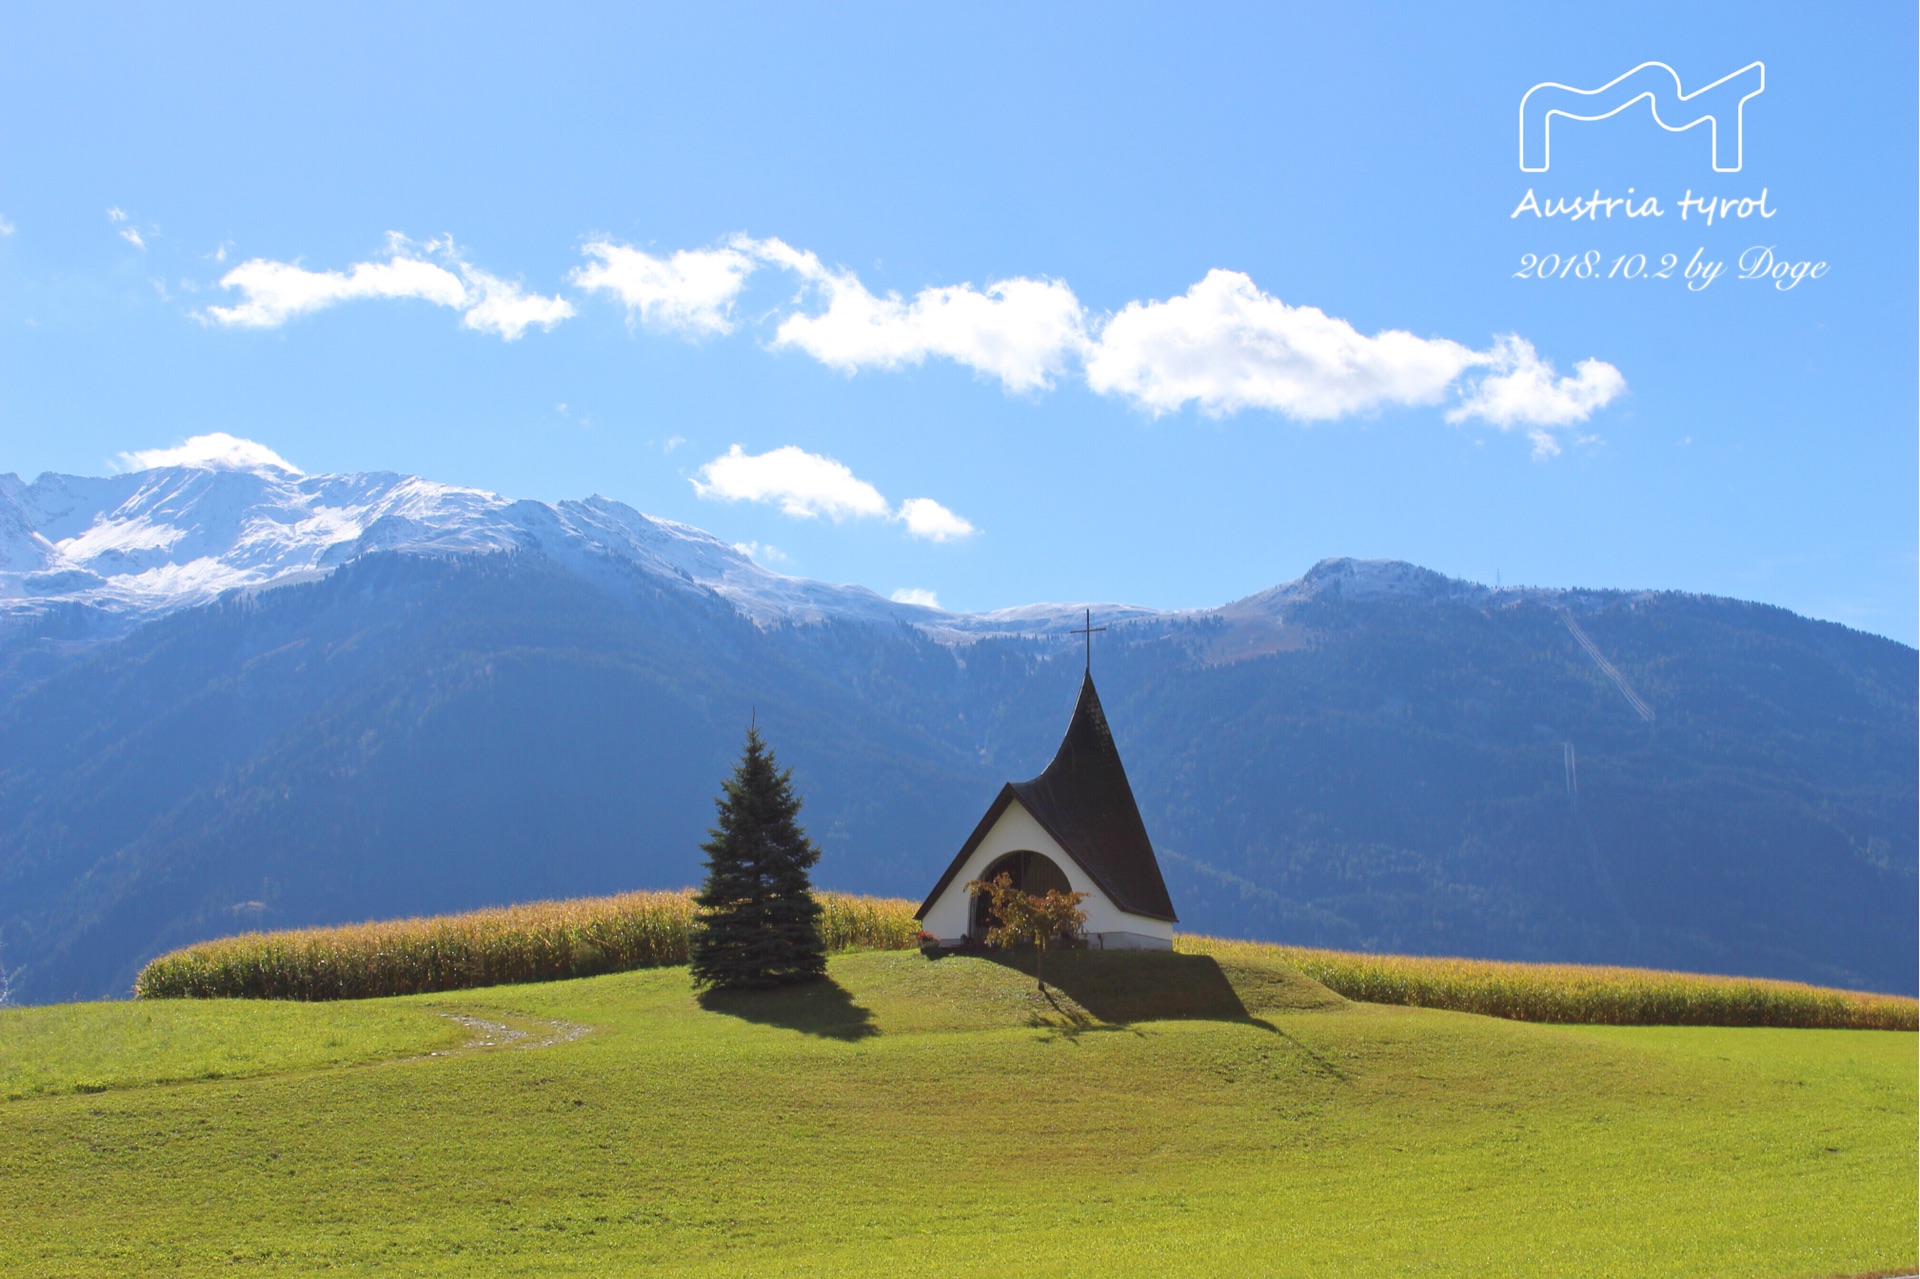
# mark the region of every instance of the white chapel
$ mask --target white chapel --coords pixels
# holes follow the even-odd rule
[[[1086,939],[1090,948],[1171,950],[1176,915],[1089,671],[1064,739],[1046,770],[1029,782],[1006,783],[916,914],[924,930],[945,946],[960,946],[985,936],[987,900],[968,895],[965,885],[1008,873],[1017,889],[1042,894],[1052,889],[1085,893]]]

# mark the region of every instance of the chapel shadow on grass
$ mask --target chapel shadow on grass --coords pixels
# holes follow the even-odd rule
[[[1236,1022],[1273,1030],[1272,1024],[1253,1016],[1218,963],[1210,956],[1149,951],[1101,951],[1072,949],[1049,951],[1044,965],[1048,989],[1056,990],[1098,1021],[1115,1027],[1148,1020],[1207,1020]],[[982,958],[1034,977],[1037,954],[1031,949],[981,951]]]
[[[850,992],[830,977],[766,990],[706,990],[696,997],[702,1009],[752,1022],[842,1041],[854,1041],[878,1034],[871,1011],[855,1002]]]

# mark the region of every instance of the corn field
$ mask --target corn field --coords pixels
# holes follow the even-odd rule
[[[1786,982],[1627,968],[1376,955],[1182,935],[1177,948],[1190,953],[1276,959],[1352,1000],[1453,1010],[1525,1021],[1626,1025],[1679,1025],[1914,1030],[1920,1006],[1911,998],[1845,991]]]
[[[255,998],[317,1001],[375,997],[581,977],[640,968],[688,963],[693,908],[692,889],[537,903],[444,916],[291,931],[251,933],[194,945],[154,959],[138,975],[133,993],[140,998]],[[821,892],[821,931],[828,951],[912,948],[918,931],[914,902]]]
[[[141,998],[211,997],[322,1000],[364,998],[570,978],[688,962],[693,890],[538,903],[446,916],[242,935],[190,946],[153,960],[137,977],[134,994]],[[1915,1030],[1919,1006],[1913,999],[1836,990],[1784,982],[1624,968],[1364,954],[1182,934],[1176,945],[1181,952],[1282,962],[1352,1000],[1453,1010],[1527,1021],[1632,1025],[1696,1025]],[[918,931],[911,901],[821,892],[821,933],[829,951],[913,948]]]

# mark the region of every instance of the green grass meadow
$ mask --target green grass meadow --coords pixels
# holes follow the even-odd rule
[[[244,1274],[703,1275],[1050,1275],[1817,1276],[1907,1272],[1916,1260],[1916,1036],[1892,1031],[1560,1026],[1417,1008],[1354,1004],[1262,955],[1053,955],[1051,1000],[1015,965],[882,951],[834,956],[829,983],[762,995],[696,1000],[680,967],[557,982],[320,1005],[176,1000],[0,1011],[1,1271],[8,1275]],[[481,1049],[450,1013],[511,1028]]]
[[[428,1010],[389,1002],[363,1002],[323,1008],[308,1004],[250,1001],[183,1001],[164,1005],[142,1002],[72,1004],[0,1010],[0,1102],[50,1095],[99,1093],[118,1088],[310,1071],[454,1048],[470,1038],[466,1028]]]

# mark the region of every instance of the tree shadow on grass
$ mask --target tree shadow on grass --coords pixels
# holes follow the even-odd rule
[[[1269,1023],[1261,1021],[1256,1017],[1255,1022],[1274,1032],[1294,1048],[1309,1065],[1311,1071],[1325,1078],[1346,1082],[1353,1080],[1353,1074],[1310,1046],[1298,1037]]]
[[[1155,1020],[1209,1020],[1241,1023],[1277,1034],[1275,1025],[1252,1015],[1217,962],[1210,956],[1154,951],[1051,951],[1044,962],[1047,988],[1071,1001],[1070,1005],[1048,997],[1064,1021],[1057,1028],[1068,1034],[1099,1028],[1124,1028],[1135,1022]],[[1032,977],[1036,972],[1036,953],[1030,949],[983,951],[982,958]]]
[[[696,996],[702,1009],[752,1022],[850,1043],[879,1033],[870,1010],[856,1003],[849,991],[828,976],[814,981],[771,989],[750,991],[708,990]]]

